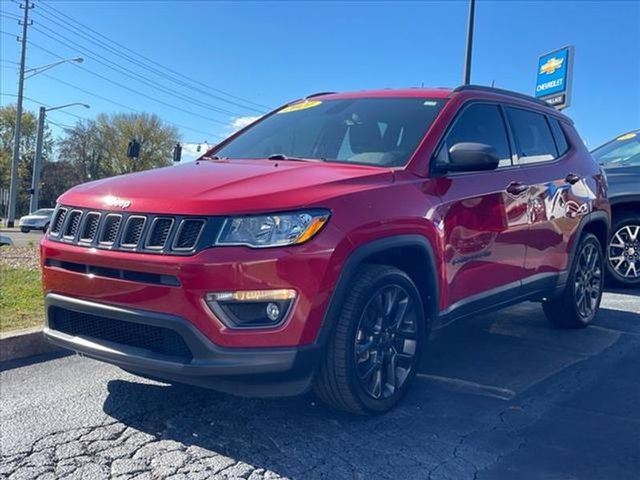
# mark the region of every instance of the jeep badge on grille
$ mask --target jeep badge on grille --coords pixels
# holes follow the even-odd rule
[[[127,209],[131,204],[131,202],[132,201],[113,196],[107,196],[104,200],[106,206],[111,207],[123,209]]]

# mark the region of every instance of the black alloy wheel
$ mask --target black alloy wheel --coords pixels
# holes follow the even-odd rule
[[[355,339],[354,356],[358,379],[363,390],[373,399],[388,398],[403,386],[416,366],[416,352],[418,331],[416,309],[409,295],[402,286],[393,284],[383,287],[374,294],[365,307],[359,322]]]
[[[353,413],[366,415],[383,413],[391,409],[403,398],[416,374],[420,363],[420,357],[428,336],[428,321],[420,292],[409,275],[396,267],[376,264],[365,264],[356,271],[343,295],[330,338],[314,382],[314,391],[322,401],[335,408]]]

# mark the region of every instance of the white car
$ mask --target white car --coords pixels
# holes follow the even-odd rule
[[[19,223],[20,230],[24,233],[28,233],[32,230],[42,230],[43,232],[47,230],[54,210],[53,208],[43,208],[20,218]]]

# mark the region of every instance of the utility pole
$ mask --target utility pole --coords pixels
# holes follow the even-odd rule
[[[24,10],[24,15],[22,24],[21,51],[21,55],[19,76],[15,126],[12,164],[7,224],[8,227],[14,227],[17,197],[18,177],[18,170],[20,155],[21,128],[24,78],[25,70],[27,35],[29,23],[28,17],[30,8],[33,8],[30,4],[30,0],[25,0],[25,5],[20,5]]]
[[[43,145],[43,137],[45,124],[46,108],[41,106],[39,110],[38,124],[36,145],[36,149],[33,167],[32,185],[29,212],[32,213],[38,209],[39,197],[39,187],[40,179],[41,161]]]
[[[475,0],[469,0],[469,10],[468,17],[467,34],[466,45],[465,58],[464,75],[463,82],[465,86],[471,83],[471,74],[472,52],[473,38],[474,26],[475,4]]]

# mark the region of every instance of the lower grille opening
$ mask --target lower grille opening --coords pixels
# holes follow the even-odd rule
[[[191,361],[193,357],[192,353],[182,337],[176,332],[166,328],[124,321],[65,309],[58,307],[49,307],[49,323],[51,328],[69,335],[78,336],[149,350],[154,353],[178,358],[182,362]]]
[[[45,265],[49,267],[55,267],[73,272],[102,277],[119,279],[143,283],[170,286],[176,287],[181,285],[179,279],[172,275],[167,275],[110,268],[52,259],[45,259]]]

